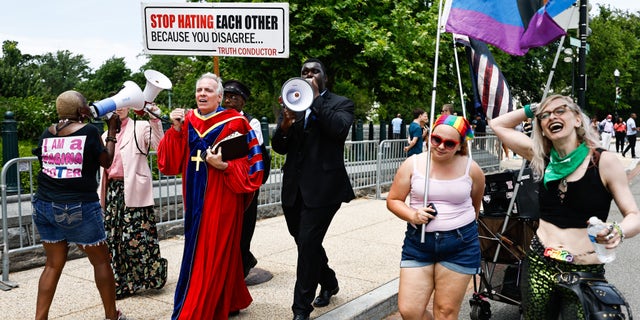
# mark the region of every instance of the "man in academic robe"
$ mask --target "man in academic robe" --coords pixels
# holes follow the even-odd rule
[[[183,185],[185,236],[185,245],[180,273],[175,293],[173,319],[224,319],[249,306],[252,300],[244,281],[242,262],[240,254],[240,237],[242,228],[243,212],[262,182],[263,166],[259,143],[247,120],[235,110],[220,107],[223,94],[222,80],[216,74],[206,73],[197,81],[195,96],[198,108],[193,110],[175,109],[169,114],[174,124],[165,134],[158,148],[158,165],[161,172],[167,175],[182,174]],[[224,147],[214,153],[209,147],[235,133],[246,134],[248,155],[235,159],[223,161]]]

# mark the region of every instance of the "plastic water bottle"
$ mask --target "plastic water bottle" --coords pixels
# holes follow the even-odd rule
[[[614,249],[607,249],[604,244],[596,243],[596,235],[608,226],[598,218],[593,215],[589,220],[589,225],[587,229],[588,234],[590,239],[593,244],[596,253],[599,260],[603,263],[609,263],[615,260],[616,256]]]

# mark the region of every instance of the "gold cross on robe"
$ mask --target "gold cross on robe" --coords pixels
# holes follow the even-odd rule
[[[196,171],[199,171],[199,166],[201,162],[204,162],[204,160],[202,156],[201,155],[201,150],[197,150],[197,151],[196,155],[191,157],[191,161],[195,161],[196,163]]]

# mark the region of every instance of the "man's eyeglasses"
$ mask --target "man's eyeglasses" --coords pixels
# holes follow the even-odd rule
[[[445,149],[450,150],[454,149],[460,142],[459,140],[455,140],[445,139],[437,135],[433,134],[431,136],[431,144],[436,147],[437,147],[441,144],[443,144],[445,148]]]
[[[566,113],[568,108],[565,104],[555,108],[554,110],[550,111],[546,111],[541,113],[537,115],[538,120],[542,121],[543,120],[547,119],[553,114],[557,117],[559,117]]]

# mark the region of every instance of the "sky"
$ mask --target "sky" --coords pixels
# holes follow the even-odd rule
[[[19,50],[24,54],[37,54],[54,53],[60,50],[68,50],[73,54],[81,54],[89,61],[89,65],[94,71],[111,57],[124,58],[128,68],[135,72],[147,61],[146,57],[139,57],[143,50],[142,41],[142,18],[141,1],[127,0],[4,0],[0,14],[0,43],[9,40],[17,41]],[[640,11],[640,0],[594,0],[592,3],[607,4],[612,7],[635,12]],[[178,0],[146,0],[145,3],[185,3]]]
[[[19,50],[24,54],[35,54],[54,53],[60,50],[68,50],[73,54],[81,54],[89,61],[89,65],[94,71],[111,57],[124,58],[128,68],[135,72],[147,61],[146,57],[137,57],[143,50],[141,1],[128,0],[11,0],[3,2],[0,14],[0,42],[7,40],[17,41]],[[186,1],[172,0],[146,0],[145,3],[183,3]]]

